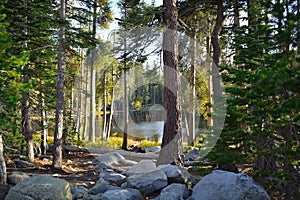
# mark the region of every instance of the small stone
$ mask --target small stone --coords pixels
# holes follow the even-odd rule
[[[30,167],[34,167],[35,165],[29,162],[17,159],[15,160],[14,161],[14,162],[17,168],[23,168]]]
[[[93,188],[91,188],[91,194],[95,195],[96,194],[103,193],[108,190],[109,186],[109,183],[101,178]]]
[[[153,170],[155,171],[147,172],[148,173],[131,174],[127,179],[127,186],[130,187],[135,188],[139,190],[142,190],[146,194],[150,194],[161,189],[166,186],[167,186],[168,182],[167,176],[161,171],[159,170]]]
[[[152,171],[156,169],[156,165],[153,161],[149,160],[142,160],[137,163],[137,164],[132,166],[127,172],[127,174],[137,173],[141,173],[148,172]]]
[[[165,173],[168,179],[168,183],[187,183],[189,176],[190,176],[188,172],[184,169],[178,166],[172,165],[161,165],[156,168],[160,170],[164,173]]]
[[[185,184],[183,184],[173,183],[162,190],[159,196],[159,200],[181,200],[185,199],[189,197],[189,192]]]
[[[103,171],[99,174],[99,178],[100,177],[107,181],[116,183],[117,184],[122,184],[126,178],[127,177],[123,175],[114,171],[110,171],[107,170]]]
[[[23,180],[27,178],[29,178],[29,177],[26,173],[18,171],[13,171],[12,174],[8,175],[7,177],[8,183],[15,185]]]
[[[144,200],[143,196],[142,195],[138,190],[130,188],[126,188],[128,189],[119,189],[109,190],[104,193],[102,197],[102,200]]]

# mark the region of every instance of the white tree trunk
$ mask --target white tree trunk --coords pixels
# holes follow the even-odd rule
[[[86,75],[85,79],[86,77],[85,84],[85,94],[84,109],[85,107],[84,112],[84,127],[82,135],[82,140],[85,140],[87,136],[88,120],[88,96],[89,90],[88,92],[89,78],[89,71],[87,67],[86,71]]]

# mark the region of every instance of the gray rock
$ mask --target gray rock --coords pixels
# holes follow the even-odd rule
[[[83,200],[98,200],[102,199],[103,193],[98,193],[100,194],[92,195],[87,196],[89,197],[83,198]]]
[[[104,168],[114,168],[114,166],[126,165],[129,166],[135,165],[136,163],[135,161],[127,160],[120,154],[116,152],[110,152],[101,155],[96,158],[96,168],[99,167],[106,169]]]
[[[30,167],[34,167],[35,165],[29,162],[17,159],[15,160],[14,161],[14,162],[17,168],[23,168]]]
[[[35,176],[26,179],[20,182],[15,186],[10,189],[8,195],[7,194],[6,200],[16,200],[20,199],[25,200],[41,200],[47,198],[45,199],[52,200],[58,200],[56,199],[67,200],[72,199],[72,195],[70,189],[69,183],[63,180],[56,178],[55,178],[48,176]]]
[[[23,180],[27,178],[29,178],[29,177],[26,173],[18,171],[13,171],[12,174],[8,175],[7,178],[8,183],[15,185]]]
[[[10,186],[0,186],[0,200],[4,200],[8,193],[10,188],[8,187]]]
[[[155,146],[151,147],[145,148],[142,149],[146,151],[146,153],[149,152],[160,152],[161,148],[160,146]]]
[[[152,171],[156,169],[156,164],[151,160],[142,160],[137,163],[137,164],[132,166],[127,172],[127,174],[139,173],[143,173]]]
[[[123,183],[125,181],[126,177],[126,176],[123,175],[112,170],[105,170],[103,171],[99,174],[100,179],[101,178],[102,178],[107,181],[112,182],[113,182],[119,185]]]
[[[153,170],[155,171],[147,172],[148,173],[131,174],[127,179],[127,186],[141,190],[147,194],[150,194],[164,187],[168,184],[168,180],[167,177],[162,171],[158,170]]]
[[[198,149],[194,149],[192,150],[188,153],[186,155],[184,158],[184,161],[196,161],[200,159],[200,150]]]
[[[193,187],[201,180],[201,178],[194,176],[190,175],[188,179],[188,183],[191,184],[192,188]]]
[[[157,200],[183,200],[189,197],[189,192],[185,184],[183,184],[173,183],[162,190]]]
[[[164,173],[165,173],[168,179],[168,183],[187,183],[189,176],[190,176],[188,172],[184,169],[178,166],[174,165],[161,165],[156,168],[160,170]]]
[[[84,200],[88,198],[89,194],[87,189],[83,187],[82,188],[78,187],[77,196],[75,196],[75,198],[74,197],[73,195],[73,199],[79,199],[84,199]]]
[[[254,182],[252,178],[244,174],[239,173],[239,174],[234,173],[220,170],[216,170],[202,178],[199,183],[194,186],[192,195],[191,200],[271,200],[266,191],[260,186]]]
[[[81,198],[89,196],[88,195],[88,191],[85,187],[81,186],[70,186],[71,193],[72,195],[72,199],[77,199]]]
[[[95,194],[93,195],[106,192],[109,188],[110,187],[109,183],[101,178],[93,188],[91,188],[91,194]]]
[[[119,189],[109,190],[104,193],[102,197],[102,200],[144,200],[143,196],[142,195],[138,190],[130,188],[126,188],[128,189]]]
[[[41,155],[40,154],[39,159],[44,160],[42,159],[47,159],[52,160],[53,158],[53,156],[51,155]]]

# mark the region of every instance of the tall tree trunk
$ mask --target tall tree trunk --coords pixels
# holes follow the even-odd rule
[[[34,154],[33,141],[32,132],[30,115],[29,96],[29,92],[25,91],[27,92],[22,92],[22,133],[25,137],[25,141],[26,139],[28,150],[27,148],[27,153],[29,161],[32,162],[34,161]],[[23,74],[23,80],[28,80],[26,76],[28,76]],[[29,67],[24,67],[23,70],[24,74],[28,68]],[[24,81],[25,83],[28,81]],[[27,64],[26,66],[28,66]]]
[[[95,129],[96,129],[95,125],[96,114],[95,116],[96,106],[96,70],[94,66],[95,56],[96,50],[94,49],[89,51],[92,55],[91,62],[91,77],[90,94],[91,92],[90,99],[90,115],[89,134],[89,141],[91,142],[95,142]],[[93,11],[93,16],[92,33],[94,38],[96,38],[97,18],[97,0],[94,0]]]
[[[209,101],[211,105],[212,103],[212,96],[211,98],[212,91],[211,93],[212,89],[212,80],[211,75],[209,75],[208,85],[207,94],[208,98],[209,96]],[[206,110],[208,114],[207,119],[207,126],[209,127],[213,125],[213,121],[212,118],[210,114],[212,111],[211,106],[209,105]],[[211,56],[211,41],[209,36],[207,36],[206,39],[206,47],[207,55],[210,56]]]
[[[22,118],[22,133],[25,137],[27,144],[28,150],[27,148],[27,153],[29,161],[32,162],[34,161],[34,154],[33,141],[31,124],[30,113],[30,108],[29,104],[30,98],[28,88],[27,91],[22,92],[22,106],[21,110]],[[22,82],[25,84],[29,83],[28,82],[28,72],[29,64],[26,64],[26,65],[22,67]],[[24,26],[24,30],[23,31],[25,36],[27,37],[28,33],[28,25],[27,16],[25,16]],[[23,0],[25,13],[27,13],[27,10],[28,4],[27,0]],[[25,38],[23,45],[24,50],[25,48],[26,50],[28,46],[27,42],[27,38]]]
[[[107,113],[106,109],[107,105],[107,95],[106,86],[107,88],[106,83],[106,74],[107,66],[105,66],[103,77],[103,122],[102,139],[104,139],[105,141],[107,134]]]
[[[77,138],[79,142],[81,139],[80,134],[81,136],[81,125],[82,115],[82,111],[83,105],[82,107],[83,95],[83,76],[84,72],[83,55],[83,50],[81,50],[81,53],[80,72],[79,95],[78,109],[76,126]]]
[[[88,99],[89,93],[88,88],[89,82],[88,84],[89,80],[89,71],[87,66],[86,71],[86,75],[85,79],[86,77],[85,84],[85,96],[84,109],[85,107],[84,112],[84,126],[82,136],[82,140],[85,140],[87,136],[88,120]]]
[[[61,169],[62,167],[62,144],[63,126],[64,122],[63,122],[64,92],[65,69],[64,56],[65,58],[65,28],[66,30],[65,21],[65,0],[60,0],[60,19],[61,21],[59,33],[59,40],[58,63],[57,77],[56,86],[56,115],[55,120],[54,145],[53,160],[52,167],[57,169]]]
[[[212,112],[216,112],[220,109],[222,105],[219,103],[223,102],[221,100],[222,96],[221,83],[219,71],[219,68],[221,56],[221,48],[219,42],[219,38],[222,27],[224,21],[223,8],[223,0],[218,0],[217,3],[217,14],[216,23],[213,30],[211,38],[211,42],[213,47],[213,58],[214,64],[212,67],[212,78],[213,98],[213,103],[214,109],[212,109]],[[213,122],[213,126],[218,129],[223,125],[218,123],[219,120],[214,120]],[[218,116],[214,113],[214,117],[216,118]]]
[[[92,50],[91,53],[92,53],[91,60],[92,58],[91,67],[91,81],[90,93],[91,91],[90,100],[90,116],[89,133],[89,141],[91,142],[95,142],[95,113],[96,109],[95,104],[96,106],[96,69],[94,68],[95,50]]]
[[[191,99],[192,108],[190,117],[189,122],[189,131],[188,144],[189,146],[193,146],[194,145],[195,135],[195,128],[196,108],[196,104],[195,100],[196,96],[195,86],[196,82],[196,72],[195,68],[196,64],[196,36],[195,27],[194,29],[192,41],[193,45],[192,50],[191,71],[191,78],[190,82],[192,90]]]
[[[108,124],[106,139],[108,140],[109,139],[111,130],[113,117],[114,111],[114,87],[112,87],[111,95],[111,99],[110,114]],[[114,83],[114,68],[112,63],[112,83]]]
[[[40,143],[41,149],[41,153],[42,155],[46,155],[47,147],[47,143],[48,129],[46,113],[45,104],[44,93],[42,93],[41,96],[41,123],[42,127],[41,140],[41,145]]]
[[[1,133],[0,136],[0,185],[6,185],[7,183],[7,176],[6,165],[4,156],[3,139]]]
[[[123,150],[127,150],[128,142],[128,134],[127,136],[128,130],[129,117],[128,114],[128,107],[127,82],[127,77],[126,73],[127,69],[127,61],[126,57],[127,51],[127,41],[126,30],[127,32],[126,21],[125,24],[125,29],[124,34],[125,32],[124,41],[124,70],[123,68],[124,74],[124,95],[124,103],[123,108],[124,120],[124,124],[123,137],[122,148]],[[124,3],[125,11],[125,19],[127,19],[127,7],[126,3]]]
[[[163,0],[163,6],[165,7],[164,18],[164,24],[167,29],[163,34],[163,51],[164,73],[164,105],[166,112],[166,117],[164,125],[163,137],[162,142],[162,148],[159,157],[157,161],[157,165],[164,164],[177,163],[181,163],[180,157],[182,152],[181,146],[182,142],[181,112],[180,111],[180,97],[179,93],[180,89],[180,81],[178,65],[178,46],[177,23],[177,19],[178,15],[176,7],[176,0]]]
[[[127,133],[128,133],[129,114],[128,109],[129,111],[128,104],[128,94],[127,83],[126,66],[126,60],[125,58],[124,67],[124,78],[123,76],[124,84],[124,98],[123,102],[124,102],[123,108],[124,118],[124,122],[123,139],[122,148],[123,150],[127,150],[128,143],[127,139],[128,139]]]

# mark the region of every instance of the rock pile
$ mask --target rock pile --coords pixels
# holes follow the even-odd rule
[[[220,199],[229,200],[248,200],[252,199],[263,200],[270,200],[270,198],[263,188],[256,184],[251,178],[246,175],[217,170],[201,179],[191,176],[186,169],[172,165],[162,165],[157,167],[153,161],[149,160],[142,160],[138,163],[126,160],[122,155],[114,152],[101,155],[96,160],[94,170],[99,172],[98,181],[90,188],[80,184],[70,186],[66,181],[51,177],[33,177],[27,178],[11,188],[6,198],[7,200],[14,199],[78,199],[87,199],[94,200],[98,199],[109,200],[142,200],[146,198],[156,200],[181,200],[185,199],[192,200],[216,200]],[[122,167],[125,163],[126,169]]]

